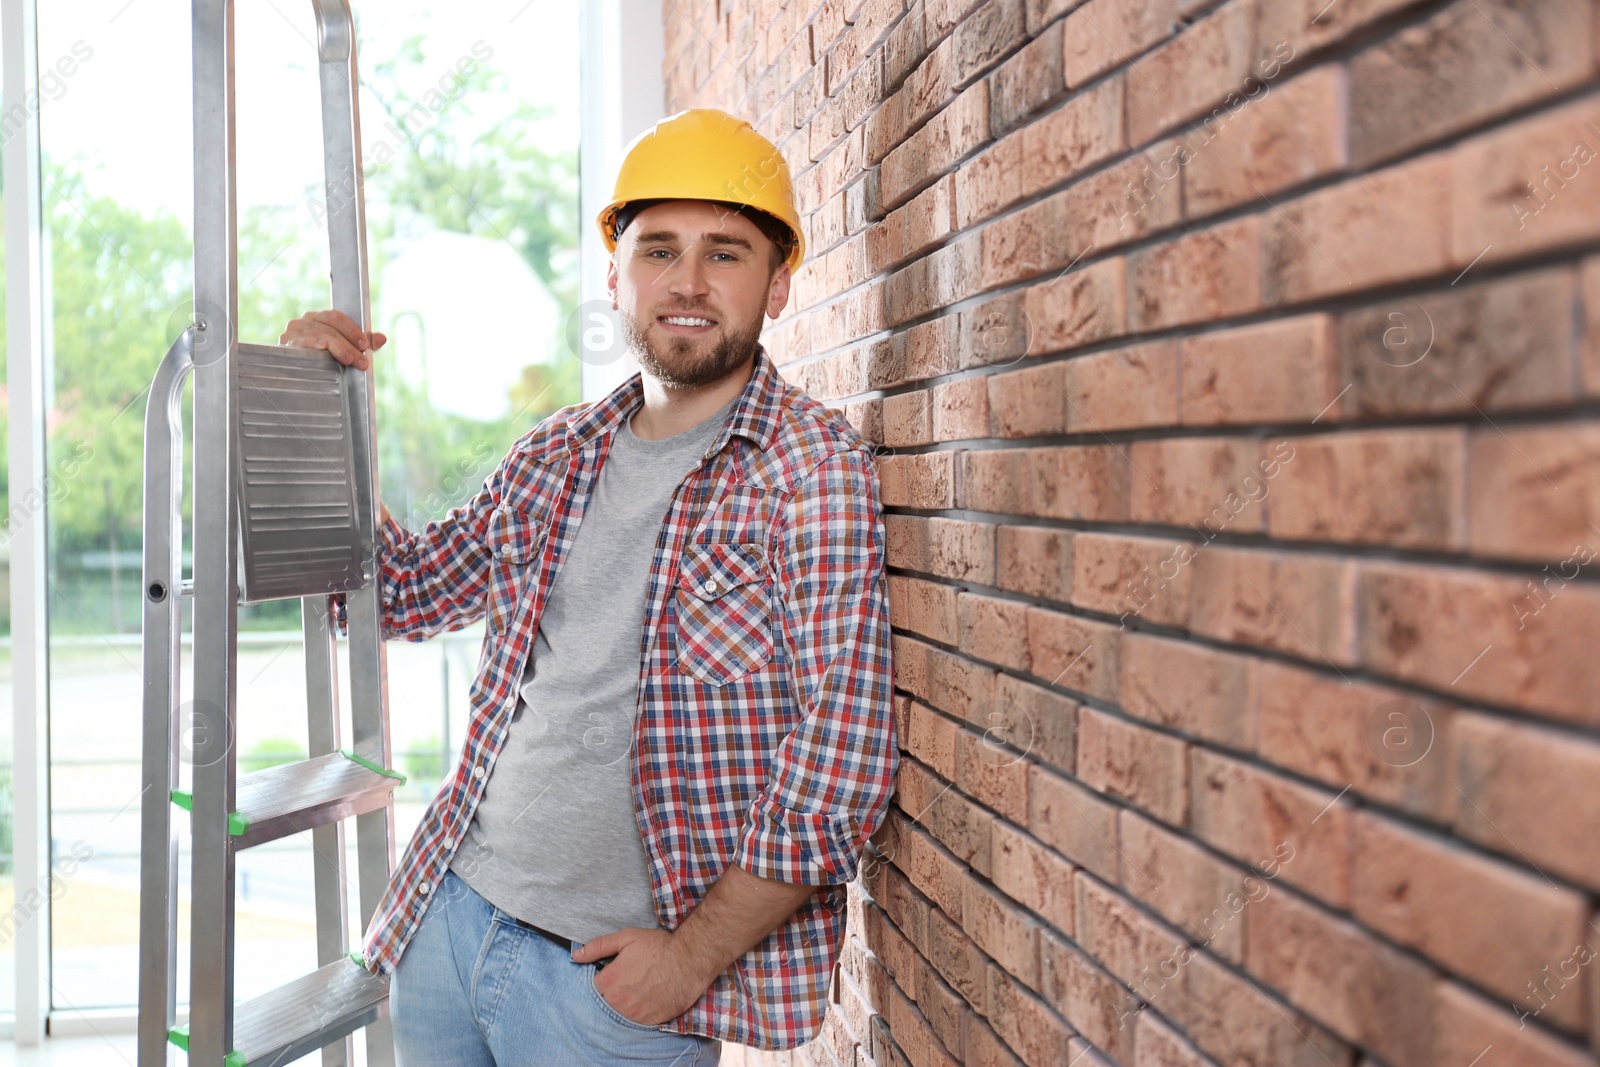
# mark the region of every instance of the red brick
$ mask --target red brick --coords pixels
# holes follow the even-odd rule
[[[939,5],[918,3],[913,6],[905,22],[918,17],[923,23],[926,53],[905,78],[905,121],[912,126],[922,123],[955,95],[954,74],[954,42],[943,32],[935,32],[929,27],[927,15]],[[885,74],[886,82],[894,72],[894,58],[885,54]]]
[[[1007,514],[1033,514],[1031,460],[1030,451],[1021,449],[984,449],[961,453],[961,505],[964,509]]]
[[[1242,962],[1245,923],[1241,915],[1251,897],[1260,897],[1263,879],[1231,868],[1200,847],[1132,811],[1126,809],[1119,814],[1122,886],[1127,893],[1187,932],[1208,951],[1236,963]]]
[[[1021,750],[1033,759],[1064,771],[1070,771],[1075,765],[1076,704],[1068,698],[1002,673],[996,676],[993,693],[994,703],[987,717],[990,739],[994,744],[1005,743]]]
[[[1190,630],[1221,640],[1269,648],[1329,666],[1355,663],[1353,568],[1347,560],[1327,556],[1286,554],[1211,546],[1197,553],[1195,560]]]
[[[894,448],[927,444],[933,440],[931,420],[932,392],[925,389],[884,397],[882,411],[885,445]]]
[[[930,914],[929,931],[929,961],[944,979],[950,983],[980,1014],[984,1009],[987,977],[983,954],[956,924],[960,919],[960,913],[949,917],[935,912]]]
[[[889,363],[883,370],[883,377],[872,382],[875,388],[947,374],[956,369],[958,317],[950,315],[917,325],[895,336]]]
[[[1210,1062],[1156,1014],[1145,1012],[1138,1019],[1135,1040],[1135,1053],[1132,1067],[1210,1067]]]
[[[1465,543],[1466,431],[1453,429],[1381,430],[1296,437],[1293,470],[1274,485],[1278,492],[1268,505],[1270,535],[1286,539],[1362,543],[1445,550],[1460,549]]]
[[[1027,835],[1003,822],[995,822],[993,832],[993,879],[998,888],[1066,935],[1073,936],[1075,926],[1072,881],[1073,867]]]
[[[1028,608],[1029,645],[1032,673],[1046,683],[1115,701],[1118,670],[1118,628],[1077,616],[1036,608]]]
[[[1449,754],[1453,787],[1447,791],[1447,816],[1458,835],[1511,858],[1594,888],[1600,888],[1600,852],[1593,844],[1600,832],[1600,792],[1593,787],[1600,778],[1600,745],[1589,739],[1476,713],[1461,713],[1451,727]]]
[[[1042,527],[1005,525],[996,528],[997,584],[1002,588],[1062,602],[1074,599],[1074,535],[1071,531]]]
[[[1176,38],[1135,63],[1129,76],[1140,89],[1129,96],[1127,120],[1131,143],[1141,145],[1212,108],[1233,93],[1242,95],[1247,89],[1246,79],[1250,77],[1254,43],[1254,3],[1235,0],[1187,29]]]
[[[1147,330],[1208,321],[1255,311],[1262,303],[1261,219],[1252,216],[1184,235],[1168,243],[1134,253],[1129,258],[1129,317],[1132,330]]]
[[[1195,645],[1133,632],[1122,639],[1120,684],[1123,707],[1132,715],[1205,739],[1243,750],[1254,750],[1257,730],[1257,660]]]
[[[987,437],[988,433],[988,411],[987,384],[982,378],[967,378],[934,386],[931,399],[932,436],[935,442]]]
[[[1362,665],[1383,675],[1453,691],[1465,699],[1486,700],[1589,724],[1600,722],[1600,663],[1593,654],[1595,618],[1600,618],[1600,590],[1569,584],[1529,618],[1534,603],[1524,580],[1462,569],[1364,561],[1357,572],[1357,627]]]
[[[1077,943],[1138,997],[1168,1015],[1183,1017],[1186,982],[1182,962],[1187,960],[1186,941],[1174,931],[1165,928],[1115,892],[1081,871],[1075,877],[1078,924]]]
[[[1181,216],[1180,189],[1181,156],[1179,143],[1174,140],[1156,144],[1143,153],[1090,175],[1057,194],[1061,201],[1062,226],[1067,235],[1062,247],[1072,255],[1085,254],[1090,249],[1101,252],[1174,227]]]
[[[1229,330],[1203,333],[1184,338],[1180,345],[1181,421],[1187,425],[1310,422],[1325,412],[1337,418],[1340,391],[1337,352],[1330,316],[1317,314]]]
[[[1086,1038],[1120,1062],[1131,1060],[1133,1044],[1133,1021],[1140,1004],[1124,987],[1076,947],[1052,935],[1041,936],[1041,992]]]
[[[1021,909],[998,893],[974,879],[969,878],[964,886],[963,926],[975,944],[1005,969],[1030,988],[1039,988],[1039,960],[1038,943],[1040,924]]]
[[[1074,536],[1075,551],[1070,560],[1072,578],[1067,587],[1074,606],[1116,616],[1123,625],[1129,617],[1167,625],[1185,625],[1188,619],[1192,569],[1193,546],[1185,542],[1084,532]]]
[[[1124,799],[1169,824],[1185,826],[1188,814],[1187,745],[1182,740],[1085,707],[1079,709],[1077,737],[1078,778],[1091,788],[1111,797]]]
[[[1029,670],[1026,607],[1022,602],[963,592],[958,597],[960,647],[963,652],[988,662],[1022,671]]]
[[[1118,521],[1128,517],[1128,459],[1126,451],[1118,445],[1070,445],[1028,450],[1031,490],[1029,513],[1052,518]]]
[[[992,700],[993,671],[915,639],[897,635],[893,647],[896,681],[902,689],[919,697],[935,707],[968,721],[973,721],[974,710],[987,708]]]
[[[1260,983],[1239,978],[1204,954],[1196,954],[1188,968],[1190,1018],[1181,1021],[1196,1044],[1221,1063],[1252,1067],[1345,1067],[1352,1062],[1351,1051],[1339,1040],[1261,988]]]
[[[1582,385],[1583,392],[1589,395],[1600,394],[1600,256],[1584,260],[1580,274],[1581,297],[1583,312],[1583,331],[1580,356]]]
[[[1397,1067],[1426,1067],[1430,1064],[1434,1027],[1432,990],[1433,976],[1430,969],[1371,937],[1359,928],[1285,892],[1274,892],[1252,906],[1246,959],[1250,972],[1283,993],[1291,1003],[1324,1021],[1341,1037],[1369,1048]],[[1361,975],[1361,981],[1350,981],[1351,975]]]
[[[1487,411],[1544,407],[1572,400],[1575,390],[1571,321],[1574,285],[1570,269],[1534,271],[1484,285],[1453,285],[1447,292],[1408,299],[1391,299],[1340,317],[1340,377],[1349,384],[1340,401],[1346,416],[1386,416],[1441,413],[1476,414]]]
[[[1186,159],[1184,176],[1186,211],[1189,218],[1201,218],[1239,204],[1253,203],[1344,168],[1347,164],[1344,102],[1348,83],[1342,66],[1324,66],[1287,81],[1264,79],[1252,87],[1261,95],[1247,97],[1210,118],[1183,141]]]
[[[1047,365],[991,375],[987,379],[991,434],[1000,437],[1028,437],[1065,433],[1067,422],[1066,363],[1052,363]]]
[[[952,587],[905,577],[890,575],[889,580],[889,597],[892,623],[896,628],[907,629],[946,644],[956,644],[959,640],[956,609],[956,590]]]
[[[1324,0],[1275,0],[1258,8],[1258,38],[1265,53],[1268,45],[1283,46],[1283,50],[1294,62],[1303,64],[1310,54],[1349,37],[1357,30],[1408,7],[1415,7],[1426,0],[1343,0],[1329,8]]]
[[[951,1054],[950,1060],[952,1064],[961,1062],[966,1021],[972,1014],[958,993],[942,980],[932,968],[924,967],[919,970],[915,1004],[941,1048]],[[845,1033],[839,1050],[844,1060],[849,1060],[854,1051],[854,1041]],[[837,1017],[837,1013],[829,1012],[830,1016]]]
[[[1028,331],[1027,355],[1039,355],[1068,350],[1121,335],[1127,330],[1125,263],[1120,257],[1087,265],[1023,290]]]
[[[883,882],[884,891],[880,899],[886,913],[918,953],[926,954],[928,950],[928,925],[930,910],[928,903],[920,898],[909,879],[897,869],[886,867]]]
[[[994,545],[995,527],[989,524],[935,517],[927,518],[887,514],[885,522],[889,561],[891,566],[987,585],[994,584]]]
[[[1501,1062],[1519,1067],[1593,1067],[1595,1058],[1555,1039],[1498,1003],[1492,1003],[1452,982],[1441,979],[1435,990],[1433,1064],[1470,1063],[1474,1057],[1482,1057],[1482,1063]],[[1491,1047],[1493,1060],[1482,1054]]]
[[[1282,305],[1381,286],[1448,271],[1452,263],[1449,235],[1451,159],[1436,154],[1357,178],[1285,203],[1263,217],[1261,266],[1266,304]]]
[[[953,227],[954,176],[946,176],[888,215],[867,231],[868,253],[875,269],[879,270],[896,266],[931,249],[950,235]]]
[[[966,1033],[966,1050],[963,1062],[980,1067],[1024,1067],[1024,1063],[1013,1054],[988,1025],[978,1018],[972,1018]]]
[[[959,923],[962,903],[961,884],[965,876],[961,863],[924,830],[909,822],[902,822],[897,834],[898,851],[895,857],[895,865],[905,871],[914,886],[933,901],[939,910]]]
[[[990,128],[996,136],[1015,128],[1066,93],[1062,69],[1063,22],[1056,22],[1035,37],[993,72],[990,94]]]
[[[910,456],[888,456],[880,459],[878,465],[882,503],[886,506],[902,506],[924,508],[951,508],[955,502],[954,479],[954,453],[944,452]]]
[[[1064,68],[1067,84],[1075,88],[1086,84],[1168,37],[1178,19],[1177,0],[1165,0],[1133,5],[1106,0],[1091,0],[1065,19]]]
[[[957,780],[963,792],[1016,822],[1027,821],[1029,809],[1028,790],[1029,764],[1008,749],[1002,748],[970,729],[964,729],[956,734],[958,775]]]
[[[921,801],[916,811],[917,819],[957,860],[986,875],[993,871],[993,829],[999,824],[988,810],[981,807],[947,784],[939,783],[926,800]]]
[[[1127,146],[1123,134],[1124,81],[1118,76],[1087,92],[1073,96],[1062,106],[1045,114],[1018,132],[1022,142],[1019,182],[1022,196],[1033,195],[1120,153]]]
[[[1002,1040],[1030,1064],[1041,1064],[1067,1062],[1068,1041],[1073,1031],[1054,1014],[1046,1005],[999,968],[991,964],[987,969],[988,1020]]]
[[[1350,808],[1334,794],[1306,787],[1279,775],[1197,748],[1191,750],[1192,824],[1195,835],[1221,851],[1336,906],[1345,906],[1349,897]]]
[[[918,1067],[956,1067],[958,1062],[942,1046],[931,1028],[912,1002],[896,990],[891,990],[886,1016],[895,1041],[910,1062]]]
[[[988,139],[987,120],[987,81],[980,81],[969,87],[927,123],[884,157],[879,169],[880,199],[884,208],[893,209],[920,191],[933,179],[947,172],[954,164]]]
[[[1263,476],[1269,469],[1278,474],[1278,466],[1262,466],[1272,458],[1259,458],[1262,449],[1256,440],[1245,438],[1193,438],[1140,441],[1131,444],[1129,463],[1135,475],[1131,478],[1129,517],[1134,521],[1189,527],[1208,540],[1218,532],[1256,532],[1264,526],[1264,509],[1260,503],[1271,489]]]
[[[1027,355],[1033,336],[1033,328],[1026,306],[1026,291],[1016,291],[991,299],[959,312],[958,362],[962,368],[991,365],[1011,366]],[[979,236],[986,239],[992,228],[987,228]]]
[[[1541,980],[1543,968],[1564,959],[1586,938],[1587,903],[1580,894],[1552,886],[1541,877],[1473,854],[1454,843],[1415,832],[1375,814],[1358,813],[1355,822],[1351,909],[1357,921],[1404,947],[1411,947],[1472,982],[1519,1005],[1521,1010],[1539,1011],[1542,1003],[1524,985]],[[1574,1029],[1581,1027],[1584,1012],[1580,995],[1551,998],[1540,1015],[1541,1021]]]
[[[981,289],[991,289],[1044,273],[1065,269],[1082,251],[1073,247],[1074,237],[1063,214],[1067,208],[1066,193],[1058,193],[1001,216],[983,228],[980,237],[982,252]],[[983,163],[981,155],[973,164]]]
[[[1166,340],[1074,358],[1064,365],[1068,433],[1085,433],[1176,424],[1177,418],[1177,344]]]
[[[947,780],[954,781],[956,774],[956,753],[955,740],[957,725],[954,721],[914,700],[910,705],[909,727],[905,736],[906,749],[911,755],[927,764]],[[920,817],[920,813],[913,813],[914,817]]]
[[[1566,580],[1577,576],[1588,562],[1600,555],[1600,424],[1480,430],[1472,434],[1469,460],[1471,548],[1474,554],[1552,562],[1542,569],[1537,580],[1542,599],[1560,595]]]
[[[1259,665],[1260,750],[1277,765],[1339,789],[1350,787],[1355,793],[1439,822],[1448,799],[1443,793],[1449,758],[1446,741],[1454,708],[1438,700],[1417,698],[1400,691],[1266,660]],[[1131,641],[1124,648],[1125,665],[1136,657]]]
[[[1547,0],[1534,6],[1510,0],[1458,0],[1429,19],[1407,27],[1357,54],[1351,61],[1350,148],[1353,165],[1364,167],[1586,82],[1594,70],[1592,6],[1587,0]]]
[[[1033,835],[1061,853],[1072,864],[1086,868],[1109,880],[1116,880],[1118,865],[1116,807],[1073,781],[1035,765],[1030,770],[1029,797],[1030,809],[1027,827]]]
[[[958,87],[966,84],[993,66],[996,61],[1026,39],[1027,33],[1022,0],[987,0],[954,28],[954,78]]]

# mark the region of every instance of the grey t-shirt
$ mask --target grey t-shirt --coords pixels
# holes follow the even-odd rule
[[[581,942],[628,926],[657,927],[646,856],[633,803],[630,756],[637,701],[645,602],[652,560],[672,494],[726,422],[731,403],[685,433],[657,441],[641,440],[626,421],[617,431],[569,551],[550,590],[520,689],[512,724],[468,829],[450,867],[488,902],[519,918]]]

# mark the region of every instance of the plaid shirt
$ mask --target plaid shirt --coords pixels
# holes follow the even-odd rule
[[[689,1009],[660,1027],[774,1050],[795,1047],[819,1033],[845,925],[846,884],[855,877],[861,847],[883,820],[899,755],[891,711],[890,629],[886,609],[883,534],[874,466],[861,440],[841,417],[783,382],[763,351],[751,377],[710,449],[674,492],[651,566],[645,607],[631,772],[634,802],[660,925],[676,930],[731,862],[765,878],[820,887],[790,916],[722,973]],[[549,590],[572,543],[616,431],[642,402],[637,375],[596,405],[562,409],[517,442],[474,498],[417,534],[386,522],[381,554],[386,633],[416,641],[488,617],[463,756],[430,804],[367,930],[366,959],[377,973],[392,973],[465,833],[511,725],[519,682]]]

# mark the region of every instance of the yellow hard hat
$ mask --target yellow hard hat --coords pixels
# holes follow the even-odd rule
[[[631,141],[617,176],[613,198],[596,218],[607,251],[616,250],[615,222],[619,209],[633,200],[688,199],[724,202],[759,209],[781,222],[793,236],[786,262],[795,270],[804,259],[805,245],[787,161],[776,147],[748,123],[716,108],[687,109],[660,121]]]

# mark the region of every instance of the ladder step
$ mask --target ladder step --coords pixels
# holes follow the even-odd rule
[[[285,1064],[348,1035],[387,1013],[389,982],[345,957],[235,1008],[234,1044],[248,1067]]]
[[[240,776],[236,791],[242,807],[229,815],[229,832],[235,839],[234,848],[243,849],[378,809],[386,803],[394,787],[405,782],[405,775],[382,768],[348,749],[303,761],[281,765]],[[192,812],[192,794],[173,790],[172,801]]]

